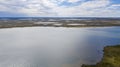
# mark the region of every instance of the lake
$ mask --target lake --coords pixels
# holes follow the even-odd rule
[[[94,64],[100,61],[103,55],[103,49],[105,46],[114,45],[120,44],[120,27],[96,27],[76,28],[58,27],[26,27],[24,28],[14,28],[0,29],[0,67],[79,67],[83,64]]]

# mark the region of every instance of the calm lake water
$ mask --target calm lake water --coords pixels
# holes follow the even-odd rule
[[[94,64],[100,61],[102,57],[103,53],[103,51],[102,51],[105,46],[112,45],[120,44],[120,27],[109,27],[85,28],[73,28],[55,27],[28,27],[26,28],[14,28],[4,29],[0,29],[0,67],[80,67],[81,64]]]

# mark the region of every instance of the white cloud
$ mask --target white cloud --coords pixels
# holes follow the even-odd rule
[[[68,0],[68,2],[72,2],[72,3],[80,1],[84,1],[82,0]]]
[[[4,11],[8,10],[8,8],[2,5],[0,5],[0,11]]]
[[[120,4],[113,4],[112,6],[116,7],[120,7]]]
[[[120,14],[120,9],[117,8],[120,6],[119,4],[111,4],[111,1],[109,0],[93,0],[89,1],[79,0],[0,0],[0,3],[3,3],[1,4],[0,4],[0,8],[1,10],[0,11],[8,11],[21,13],[25,14],[29,16],[119,16]],[[70,6],[66,4],[66,6],[60,6],[59,4],[63,3],[65,1],[70,2],[75,4],[76,2],[81,1],[81,4],[80,4],[76,6]]]
[[[108,0],[98,0],[100,1],[96,0],[94,1],[89,1],[82,4],[79,6],[82,7],[91,9],[94,8],[98,8],[105,7],[110,4],[110,1]]]

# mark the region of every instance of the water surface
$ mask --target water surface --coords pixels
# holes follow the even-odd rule
[[[103,53],[103,47],[110,45],[113,45],[120,44],[120,27],[110,27],[84,28],[73,28],[55,27],[29,27],[25,28],[14,28],[4,29],[0,29],[0,67],[80,67],[81,64],[94,64],[100,61],[102,57]]]

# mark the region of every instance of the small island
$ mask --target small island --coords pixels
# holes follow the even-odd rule
[[[100,62],[95,65],[82,65],[82,67],[120,67],[120,45],[116,45],[118,46],[108,46],[104,48],[104,54],[103,58]]]

